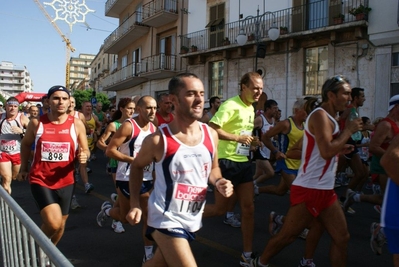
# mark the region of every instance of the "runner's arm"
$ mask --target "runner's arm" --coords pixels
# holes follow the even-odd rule
[[[119,151],[118,148],[126,141],[130,140],[131,135],[133,130],[132,125],[129,121],[125,121],[115,133],[112,137],[106,149],[106,156],[122,162],[132,162],[134,158],[129,155],[124,154]]]
[[[104,132],[100,137],[98,140],[97,145],[97,147],[103,150],[104,151],[106,150],[107,146],[106,142],[112,134],[114,134],[116,131],[115,123],[109,123]]]
[[[384,154],[381,159],[380,163],[381,165],[387,173],[390,178],[399,186],[399,174],[398,170],[397,165],[399,161],[399,135],[397,135],[393,140]]]

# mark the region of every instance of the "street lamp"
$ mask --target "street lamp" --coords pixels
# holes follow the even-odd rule
[[[261,15],[259,15],[259,6],[257,10],[257,15],[256,17],[252,16],[247,16],[244,20],[255,18],[255,26],[256,34],[255,32],[256,49],[255,66],[254,71],[257,71],[257,58],[261,56],[259,56],[259,51],[260,47],[265,48],[263,45],[260,45],[260,37],[259,28],[261,19],[266,15],[272,14],[274,19],[276,17],[275,16],[273,12],[268,11]],[[268,29],[268,34],[269,38],[273,41],[277,40],[279,38],[280,32],[276,25],[276,23],[274,20],[273,23],[269,30]],[[236,40],[239,45],[242,46],[247,42],[247,37],[243,28],[241,28]]]

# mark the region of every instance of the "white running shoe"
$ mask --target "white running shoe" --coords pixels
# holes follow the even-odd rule
[[[271,236],[273,236],[279,232],[281,230],[282,224],[278,223],[276,219],[277,219],[278,216],[282,216],[281,215],[277,215],[274,211],[272,211],[269,216],[269,232]]]
[[[228,218],[225,217],[223,221],[224,223],[236,228],[237,228],[241,227],[241,223],[239,219],[237,217],[239,216],[236,214]]]
[[[123,233],[125,232],[125,228],[124,230],[122,223],[119,221],[113,220],[112,225],[112,227],[115,233]]]
[[[103,227],[109,216],[105,213],[105,210],[113,207],[109,201],[105,201],[102,205],[101,207],[101,211],[98,214],[96,219],[99,226],[102,227]]]
[[[299,235],[298,237],[302,238],[302,239],[306,240],[309,230],[310,229],[305,228]]]

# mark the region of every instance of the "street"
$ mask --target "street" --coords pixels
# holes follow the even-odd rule
[[[137,226],[124,225],[126,232],[122,234],[114,233],[111,227],[111,218],[107,223],[107,227],[102,228],[97,225],[96,217],[104,200],[110,200],[110,194],[114,192],[112,178],[105,173],[106,159],[102,151],[97,151],[97,160],[88,163],[93,172],[89,176],[90,182],[94,184],[94,191],[85,195],[81,181],[77,184],[76,193],[79,203],[82,207],[71,211],[66,227],[65,233],[58,246],[62,253],[77,267],[141,266],[144,251],[141,234],[141,225]],[[190,244],[199,267],[239,266],[242,245],[240,228],[234,228],[223,223],[223,217],[203,218],[203,227],[197,234],[197,239]],[[347,267],[366,266],[392,266],[392,257],[389,253],[386,244],[383,249],[383,255],[379,256],[374,255],[370,248],[370,226],[372,222],[379,221],[379,216],[370,203],[353,204],[356,214],[352,215],[347,214],[347,220],[351,237],[349,242]],[[255,207],[255,232],[253,245],[253,250],[260,254],[270,236],[268,232],[268,218],[271,211],[281,214],[285,214],[289,206],[289,195],[281,196],[261,195],[256,198]],[[30,192],[28,182],[12,181],[12,196],[36,223],[40,225],[40,216]],[[292,244],[271,260],[272,266],[281,267],[298,266],[298,262],[302,258],[305,245],[305,241],[299,238]],[[320,241],[314,257],[315,264],[322,267],[331,266],[329,262],[329,253],[330,239],[326,232]],[[277,175],[266,183],[277,183],[279,178]],[[208,202],[213,203],[213,193],[208,192]],[[336,193],[341,194],[343,188],[338,188]],[[240,213],[237,206],[235,212]]]

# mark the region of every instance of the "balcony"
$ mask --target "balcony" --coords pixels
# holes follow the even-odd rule
[[[138,75],[140,72],[140,63],[132,63],[121,69],[109,75],[102,80],[102,86],[104,87],[104,91],[117,91],[124,90],[129,88],[140,84],[148,80],[147,79]]]
[[[352,8],[357,7],[365,1],[357,0],[349,0],[345,1],[337,0],[323,0],[317,2],[285,9],[262,15],[250,17],[242,20],[225,24],[223,20],[220,20],[216,23],[212,24],[206,29],[181,36],[181,57],[196,57],[203,54],[211,54],[218,51],[234,50],[240,48],[235,39],[242,29],[247,35],[248,40],[245,46],[255,46],[257,37],[260,42],[271,41],[268,35],[268,28],[275,26],[280,29],[280,36],[276,41],[289,39],[304,39],[313,36],[333,32],[340,32],[367,27],[367,15],[361,18],[357,18],[349,12]],[[362,38],[363,34],[362,30],[356,30],[357,38]],[[259,26],[259,36],[255,35]],[[343,20],[337,20],[339,16]]]
[[[143,23],[152,27],[159,27],[166,24],[178,20],[177,4],[177,0],[154,0],[144,5],[143,6]]]
[[[121,0],[108,0],[105,5],[105,16],[117,18],[119,18],[119,16],[131,3],[131,1]]]
[[[148,33],[150,28],[146,25],[141,22],[141,12],[135,12],[113,32],[105,39],[104,44],[104,53],[116,54],[124,48],[133,42],[144,36]]]
[[[140,77],[144,77],[150,79],[160,79],[173,77],[177,74],[176,65],[176,55],[166,55],[163,53],[156,55],[142,59]]]

